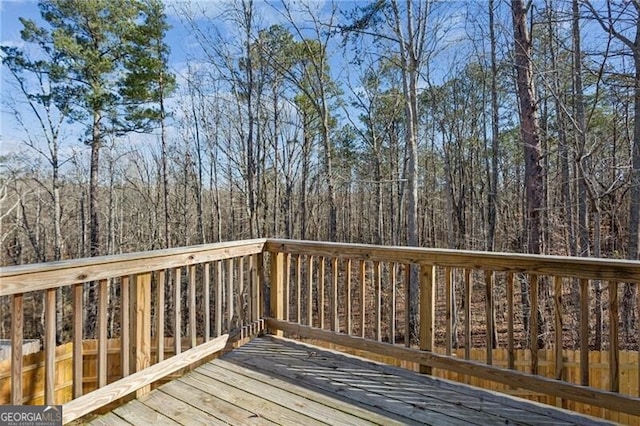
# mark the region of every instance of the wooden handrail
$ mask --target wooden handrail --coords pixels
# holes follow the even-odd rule
[[[158,380],[176,371],[186,367],[225,348],[229,335],[225,334],[197,347],[193,350],[175,356],[131,375],[118,381],[105,386],[91,393],[64,404],[63,409],[63,422],[68,423],[96,410],[114,401],[153,383]]]
[[[87,283],[96,283],[98,384],[106,385],[107,345],[106,320],[111,302],[119,304],[121,330],[132,330],[120,334],[122,377],[155,368],[152,362],[165,362],[165,350],[188,361],[191,352],[204,342],[263,318],[265,308],[271,312],[269,326],[278,334],[285,332],[350,344],[356,341],[335,336],[358,336],[356,348],[364,341],[377,351],[410,358],[415,354],[422,371],[431,374],[433,367],[485,378],[499,377],[501,382],[541,392],[550,381],[535,375],[539,370],[537,341],[540,327],[536,313],[543,300],[538,300],[538,288],[548,290],[553,308],[549,322],[555,328],[548,338],[556,345],[553,373],[560,386],[548,394],[636,414],[634,395],[619,395],[618,282],[640,286],[640,262],[635,261],[466,251],[272,239],[258,239],[145,252],[0,268],[0,295],[12,298],[12,404],[24,403],[21,360],[26,300],[32,293],[45,295],[45,402],[56,403],[55,388],[56,292],[66,287],[73,301],[73,318],[68,328],[73,330],[73,398],[82,397],[83,292]],[[578,385],[589,385],[588,333],[589,285],[606,281],[608,334],[610,371],[607,389],[580,392]],[[563,316],[562,297],[563,285],[574,287],[579,307],[580,376],[575,384],[563,381],[562,338]],[[484,299],[482,320],[486,322],[486,363],[471,362],[471,295],[482,291]],[[496,308],[505,305],[508,355],[507,370],[490,365],[494,362],[492,349]],[[528,333],[518,342],[529,347],[531,360],[527,373],[515,372],[514,318],[519,310],[531,317]],[[456,324],[451,317],[456,314],[456,282],[462,287],[464,327],[465,359],[435,356],[438,343],[451,356]],[[407,302],[412,296],[408,284],[415,275],[419,289],[419,334],[409,336],[410,313],[405,304],[402,310],[395,304]],[[514,283],[519,284],[526,280],[532,291],[528,309],[515,296]],[[164,348],[165,332],[173,332],[174,346]],[[395,341],[414,348],[404,352],[396,351]],[[497,300],[495,291],[502,285],[507,296]],[[161,351],[152,359],[151,342]],[[148,382],[136,391],[144,394]],[[269,286],[263,281],[266,269]],[[482,271],[478,279],[472,271]],[[111,292],[114,285],[120,292]]]
[[[419,363],[420,372],[431,374],[434,368],[494,381],[561,398],[634,415],[640,415],[640,384],[628,394],[620,395],[619,284],[640,286],[640,262],[636,261],[400,247],[385,247],[373,245],[267,239],[264,250],[271,254],[271,282],[272,308],[267,326],[276,333],[289,333],[293,336],[318,339],[352,348],[365,350]],[[599,389],[584,387],[589,385],[589,286],[603,281],[606,295],[603,303],[608,313],[603,319],[608,325],[603,333],[607,333],[609,373],[606,388]],[[563,287],[569,288],[577,304],[573,309],[577,314],[580,352],[580,374],[570,382],[564,374],[564,323]],[[472,341],[471,298],[482,290],[483,307],[485,357],[484,363],[470,360]],[[506,329],[507,368],[493,367],[494,334],[500,332],[494,324],[498,305],[508,314],[502,321]],[[529,364],[525,372],[515,372],[516,317],[519,312],[530,319],[517,325],[524,326],[517,343],[529,350]],[[452,316],[457,312],[453,271],[457,271],[464,301],[464,334],[455,332]],[[553,367],[550,375],[541,368],[540,335],[544,330],[549,332],[544,338],[544,344],[552,348]],[[404,322],[393,305],[383,312],[383,297],[395,302],[398,290],[398,276],[404,289]],[[451,357],[454,334],[464,336],[465,360]],[[410,322],[408,301],[417,294],[419,326],[416,331]],[[401,325],[405,345],[420,348],[406,351],[395,345],[398,321]],[[528,291],[522,298],[514,298],[515,282]],[[336,309],[340,293],[347,305]],[[496,292],[503,288],[507,295],[497,300]],[[415,295],[408,289],[415,285],[420,289]],[[328,309],[331,315],[326,322],[324,313]],[[435,355],[437,349],[450,356]],[[358,266],[355,272],[350,268],[354,261]],[[404,274],[397,274],[398,269],[404,270]],[[417,331],[417,342],[412,336]]]
[[[266,240],[262,239],[234,242],[227,242],[169,249],[80,259],[5,267],[0,268],[0,296],[4,296],[54,288],[78,283],[87,282],[157,270],[180,267],[248,255],[262,253]]]
[[[266,239],[256,239],[110,256],[0,268],[0,297],[10,297],[12,304],[12,334],[11,404],[29,403],[33,386],[23,385],[22,345],[25,331],[25,320],[40,317],[25,313],[25,308],[35,309],[30,301],[44,297],[44,385],[45,404],[60,404],[72,398],[65,406],[65,422],[98,408],[97,401],[107,403],[133,391],[139,396],[149,391],[152,382],[169,374],[172,368],[182,368],[219,349],[223,333],[237,335],[243,338],[260,331],[263,323],[259,322],[262,279],[262,254]],[[72,383],[65,399],[60,399],[56,370],[56,354],[57,326],[72,333]],[[97,338],[96,363],[97,390],[87,394],[83,374],[83,340],[88,331]],[[107,386],[109,365],[107,350],[108,338],[120,339],[121,379]],[[56,303],[64,293],[73,301],[72,319],[65,315],[58,317]],[[91,303],[95,303],[95,322],[86,320],[86,295],[92,292]],[[175,343],[170,349],[163,346],[167,330]],[[155,357],[151,349],[154,341],[156,345]],[[167,349],[172,356],[164,357]],[[108,325],[115,320],[116,327]],[[247,328],[251,324],[262,324]]]
[[[268,239],[265,245],[265,250],[271,252],[281,252],[293,254],[309,254],[331,258],[348,258],[356,260],[393,262],[402,263],[424,264],[506,272],[513,272],[623,282],[640,282],[640,262],[625,260],[524,254],[423,248],[399,246],[380,246],[361,244],[337,243]]]

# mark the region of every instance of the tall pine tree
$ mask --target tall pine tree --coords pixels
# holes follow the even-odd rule
[[[168,27],[161,2],[157,0],[41,0],[38,5],[45,25],[40,26],[32,20],[20,19],[24,27],[20,35],[24,41],[46,53],[42,58],[56,58],[28,63],[24,61],[25,66],[37,66],[48,72],[55,87],[53,100],[70,109],[69,116],[84,128],[83,142],[91,149],[89,195],[89,233],[90,255],[100,255],[99,194],[100,151],[106,137],[120,136],[132,132],[147,132],[164,119],[163,99],[174,80],[168,71],[167,60],[168,50],[163,40]],[[95,285],[90,285],[86,294],[87,315],[84,329],[89,336],[93,332],[97,312]],[[10,51],[3,51],[20,59],[25,56],[18,48]]]
[[[51,76],[56,81],[58,98],[73,106],[73,118],[85,128],[84,141],[91,149],[89,195],[90,239],[90,255],[100,255],[99,201],[98,197],[100,152],[105,136],[118,136],[131,132],[148,132],[163,117],[162,98],[174,80],[167,71],[167,48],[162,39],[168,28],[161,3],[155,0],[52,0],[38,2],[45,26],[39,26],[35,21],[22,19],[24,27],[20,35],[24,41],[37,45],[57,58],[56,64],[42,62],[42,66],[50,69]]]

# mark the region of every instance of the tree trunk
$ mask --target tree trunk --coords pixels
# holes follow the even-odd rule
[[[419,61],[416,55],[414,41],[413,14],[410,0],[406,4],[406,19],[407,31],[406,38],[402,26],[402,20],[396,0],[391,3],[394,10],[395,30],[399,45],[402,79],[402,84],[405,114],[405,144],[407,163],[407,203],[406,207],[407,217],[407,246],[418,246],[419,233],[418,226],[418,160],[417,137],[417,84],[418,72],[417,68]],[[418,268],[412,264],[409,284],[410,290],[409,318],[411,334],[416,338],[418,330],[419,273]]]
[[[57,261],[62,259],[62,251],[63,239],[61,225],[61,219],[62,221],[61,212],[60,187],[59,176],[59,168],[57,158],[57,154],[55,160],[54,160],[52,181],[54,210],[54,260]]]
[[[569,163],[569,151],[566,128],[566,122],[565,117],[560,100],[560,90],[561,85],[555,49],[551,49],[554,73],[554,89],[556,93],[555,100],[558,125],[559,160],[560,164],[562,198],[564,203],[565,213],[564,221],[567,229],[568,251],[571,256],[577,256],[577,245],[574,221],[574,216],[573,197],[571,189],[571,183]],[[574,40],[579,37],[579,29],[576,15],[574,13]],[[551,18],[549,24],[551,27]],[[574,45],[574,51],[577,46]],[[574,66],[574,72],[577,72]],[[576,56],[574,53],[574,61]]]
[[[497,88],[497,72],[496,43],[494,17],[494,0],[489,0],[489,24],[491,51],[491,105],[492,117],[491,170],[489,185],[488,200],[488,214],[487,250],[492,251],[495,249],[496,212],[497,196],[498,168],[499,142],[499,114]]]
[[[161,162],[162,184],[163,214],[163,227],[164,241],[163,248],[171,248],[170,224],[169,201],[169,188],[167,166],[167,136],[165,118],[166,120],[166,114],[164,104],[164,93],[165,89],[164,84],[163,75],[161,73],[159,83],[159,92],[160,96],[159,100],[161,135]]]
[[[300,238],[303,240],[309,238],[309,224],[310,220],[309,213],[311,210],[309,206],[309,196],[311,192],[311,157],[313,149],[312,145],[313,141],[311,134],[311,119],[308,112],[302,109],[302,136],[303,140],[302,155],[302,176],[300,188],[300,209],[299,213],[300,223]]]
[[[540,162],[541,152],[539,126],[537,116],[537,101],[533,81],[533,67],[531,59],[532,48],[531,41],[527,28],[526,11],[523,0],[512,0],[512,8],[515,46],[516,78],[520,110],[520,134],[524,149],[526,217],[525,228],[527,232],[527,252],[538,255],[541,251],[541,228],[542,224],[543,190],[542,168]],[[526,314],[529,306],[528,299],[530,291],[529,284],[525,278],[521,286],[521,298],[523,306],[523,321],[525,329],[528,333],[529,327],[529,318]],[[535,312],[529,312],[530,315],[539,315]],[[540,323],[540,329],[544,329],[544,324]]]
[[[634,123],[632,155],[631,185],[630,196],[631,203],[629,217],[629,227],[628,258],[632,260],[638,260],[640,238],[639,234],[640,222],[640,17],[637,18],[636,25],[636,30],[635,45],[633,49],[634,62],[635,66],[634,99]],[[639,10],[640,6],[636,5]]]
[[[253,97],[255,88],[254,77],[254,72],[252,63],[251,40],[251,31],[253,23],[253,1],[242,1],[244,34],[245,38],[244,42],[245,46],[245,69],[246,87],[245,92],[247,108],[247,134],[245,144],[246,153],[247,193],[247,205],[249,216],[249,234],[250,238],[257,238],[259,231],[257,209],[256,172],[256,161],[254,151],[254,127],[256,123],[254,108],[254,101]]]
[[[629,21],[635,21],[635,35],[633,39],[627,37],[630,28],[626,28],[624,34],[613,27],[614,19],[612,9],[616,4],[608,0],[607,5],[608,17],[602,17],[595,9],[589,0],[584,3],[606,33],[624,43],[633,55],[635,71],[634,90],[634,119],[633,138],[631,151],[631,167],[630,176],[631,184],[629,192],[630,199],[627,258],[631,260],[637,260],[639,255],[640,231],[640,95],[640,3],[633,1],[630,6],[625,3],[621,3],[624,9],[620,14],[626,14]],[[638,310],[634,308],[636,298],[634,293],[638,290],[630,283],[625,283],[623,301],[622,317],[626,319],[624,323],[625,333],[630,333],[629,327],[635,319]]]
[[[90,236],[89,240],[90,248],[89,253],[91,257],[98,256],[100,253],[99,215],[99,202],[98,198],[99,186],[99,153],[101,146],[101,139],[99,125],[101,118],[100,112],[95,112],[93,116],[93,122],[91,146],[90,172],[89,193],[89,200]]]
[[[537,254],[541,252],[541,235],[543,196],[543,187],[542,168],[540,163],[541,153],[540,133],[537,115],[537,102],[533,80],[533,65],[531,59],[532,48],[531,41],[527,28],[526,12],[523,0],[512,0],[512,5],[515,45],[515,58],[517,74],[517,86],[520,108],[520,133],[524,151],[525,173],[525,186],[526,194],[528,241],[527,248],[529,253]]]
[[[324,84],[321,84],[320,91],[321,91],[322,127],[322,138],[324,146],[325,176],[327,180],[327,202],[329,206],[328,225],[328,241],[337,241],[337,208],[335,192],[335,179],[333,175],[333,158],[330,134],[330,117],[324,88]]]
[[[579,255],[586,257],[590,255],[590,245],[588,215],[588,192],[587,190],[584,169],[584,160],[586,141],[586,125],[582,79],[582,62],[581,41],[579,23],[579,6],[577,0],[573,0],[572,39],[573,37],[573,85],[575,108],[575,120],[577,144],[576,148],[577,156],[577,160],[578,210],[578,225],[579,247]]]
[[[640,242],[639,238],[640,206],[640,16],[637,21],[634,55],[635,70],[634,97],[634,139],[633,143],[630,199],[629,228],[628,258],[631,260],[639,260],[639,246]],[[638,286],[631,283],[624,283],[623,289],[622,318],[624,318],[623,327],[625,335],[630,336],[632,327],[638,316],[638,306],[636,306]],[[640,14],[640,6],[636,5],[639,10]]]
[[[89,219],[90,223],[89,230],[89,256],[94,257],[100,255],[99,209],[98,193],[99,191],[99,153],[101,146],[101,138],[99,126],[101,118],[101,113],[97,110],[93,115],[93,124],[92,131],[90,169],[89,196]],[[86,338],[94,337],[96,332],[95,328],[97,315],[97,282],[90,282],[86,288],[84,305],[86,310],[85,315],[84,333]]]

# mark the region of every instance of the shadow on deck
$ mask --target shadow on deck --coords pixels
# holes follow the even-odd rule
[[[472,424],[476,425],[505,424],[566,425],[570,424],[591,425],[610,423],[563,410],[484,390],[423,375],[285,339],[268,336],[256,338],[220,358],[203,365],[183,377],[166,384],[142,398],[132,401],[93,421],[93,425],[204,424],[279,424],[302,425],[329,424],[336,425],[359,424],[432,424],[439,425]]]

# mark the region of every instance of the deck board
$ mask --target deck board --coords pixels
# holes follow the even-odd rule
[[[396,419],[370,411],[353,404],[323,394],[275,377],[273,375],[263,374],[256,370],[250,370],[222,359],[216,362],[216,365],[222,366],[228,371],[234,372],[243,375],[249,375],[256,380],[263,381],[293,394],[307,399],[316,401],[324,406],[329,407],[349,413],[359,419],[361,424],[362,419],[370,422],[374,424],[397,425],[407,424],[400,419]]]
[[[164,392],[179,400],[189,403],[197,408],[214,416],[221,421],[231,424],[238,423],[256,425],[273,425],[274,423],[255,415],[251,412],[220,398],[213,397],[212,392],[208,392],[208,389],[201,388],[199,383],[190,376],[176,381],[174,386],[165,388]]]
[[[423,375],[284,339],[267,336],[256,339],[216,360],[207,363],[181,378],[166,384],[141,399],[133,401],[94,421],[95,425],[138,424],[277,424],[306,426],[327,424],[362,425],[432,424],[437,425],[488,425],[497,424],[544,425],[593,425],[609,423],[540,404]]]
[[[151,424],[156,425],[177,425],[180,424],[161,413],[149,407],[138,400],[133,400],[113,410],[112,414],[117,415],[122,420],[134,425],[138,425],[142,426]]]
[[[150,393],[144,397],[140,398],[140,402],[157,411],[165,415],[178,423],[185,425],[224,425],[226,423],[194,406],[183,401],[175,398],[166,391],[175,387],[175,383],[171,382],[163,386],[162,388]]]
[[[312,399],[302,397],[298,394],[291,392],[290,385],[284,385],[287,387],[279,387],[274,384],[262,382],[228,370],[222,366],[214,364],[209,364],[199,371],[204,374],[221,381],[233,383],[246,389],[252,394],[256,396],[272,402],[290,407],[297,412],[315,419],[322,418],[328,420],[331,424],[352,425],[360,424],[363,420],[349,413],[350,406],[346,404],[336,407],[336,403],[328,405],[316,402]]]
[[[92,421],[91,424],[95,426],[128,426],[132,424],[129,422],[124,420],[112,412],[104,415]]]
[[[262,397],[254,395],[249,392],[203,374],[199,370],[189,375],[185,380],[191,380],[202,389],[216,395],[217,397],[240,407],[246,407],[255,415],[277,423],[283,422],[289,424],[308,425],[313,426],[327,424],[286,406],[277,404]]]

